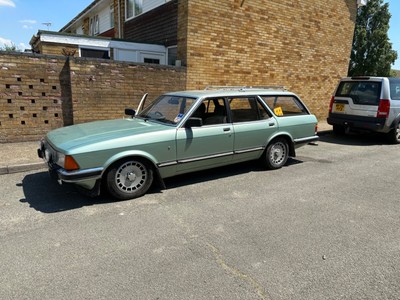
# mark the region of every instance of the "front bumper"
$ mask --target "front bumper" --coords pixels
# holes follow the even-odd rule
[[[55,164],[53,160],[56,155],[56,151],[44,141],[42,141],[39,149],[37,150],[39,158],[41,158],[47,163],[49,170],[50,174],[57,179],[60,184],[63,182],[70,183],[79,183],[85,181],[89,181],[101,179],[104,168],[100,167],[80,170],[68,171],[56,164]]]

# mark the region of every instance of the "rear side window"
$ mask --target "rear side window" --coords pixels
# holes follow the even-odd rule
[[[262,96],[262,98],[269,108],[273,111],[275,115],[279,117],[284,116],[290,116],[303,115],[308,114],[307,110],[298,99],[292,96]]]
[[[229,103],[231,111],[232,116],[232,120],[234,123],[243,122],[256,121],[270,118],[265,108],[259,103],[255,97],[236,97],[234,98],[229,98]]]
[[[396,100],[400,100],[400,78],[391,78],[389,79],[390,85],[390,91],[391,99]]]
[[[352,98],[354,104],[369,105],[379,105],[381,86],[381,82],[363,81],[352,81],[350,82],[341,82],[339,86],[335,96]]]

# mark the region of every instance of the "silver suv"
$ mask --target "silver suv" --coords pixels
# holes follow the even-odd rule
[[[366,131],[384,133],[388,136],[390,141],[397,144],[400,143],[400,78],[374,77],[353,77],[341,79],[334,95],[331,99],[329,109],[329,115],[327,119],[328,124],[333,125],[333,129],[336,134],[341,134],[351,131]]]

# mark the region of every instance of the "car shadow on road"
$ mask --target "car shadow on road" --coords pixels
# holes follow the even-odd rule
[[[110,203],[118,201],[104,192],[98,197],[90,197],[84,194],[74,186],[70,184],[59,185],[55,180],[51,179],[47,171],[26,175],[18,186],[22,186],[25,198],[19,200],[22,203],[28,203],[30,207],[43,213],[54,213],[77,209],[87,206]],[[251,172],[269,172],[257,161],[249,161],[251,162],[240,163],[232,165],[176,176],[165,180],[166,189],[176,188],[203,182],[211,181]],[[147,193],[148,194],[162,193],[161,187],[155,182]],[[286,167],[297,164],[302,163],[300,159],[289,158],[285,166]]]
[[[275,172],[267,170],[259,161],[255,160],[251,161],[210,169],[176,176],[165,180],[166,188],[175,188],[199,183],[203,182],[212,181],[252,172]],[[285,167],[297,164],[304,162],[295,158],[289,157]]]
[[[81,208],[81,207],[107,203],[116,201],[107,195],[92,198],[81,193],[77,188],[72,185],[67,184],[63,185],[59,185],[56,181],[50,178],[48,172],[39,172],[37,173],[30,174],[24,177],[21,184],[25,198],[19,200],[22,203],[28,203],[32,209],[45,213],[54,213]]]
[[[338,144],[352,146],[367,146],[386,145],[390,144],[386,136],[382,134],[370,133],[352,133],[341,135],[334,134],[333,132],[324,134],[320,136],[319,140],[326,143]]]

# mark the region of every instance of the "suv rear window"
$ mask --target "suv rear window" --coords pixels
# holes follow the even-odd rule
[[[390,86],[390,91],[391,99],[396,100],[400,100],[400,78],[389,78]]]
[[[352,98],[354,104],[367,105],[378,105],[379,103],[381,87],[381,82],[363,81],[342,81],[339,86],[335,96],[342,97],[347,97]]]

